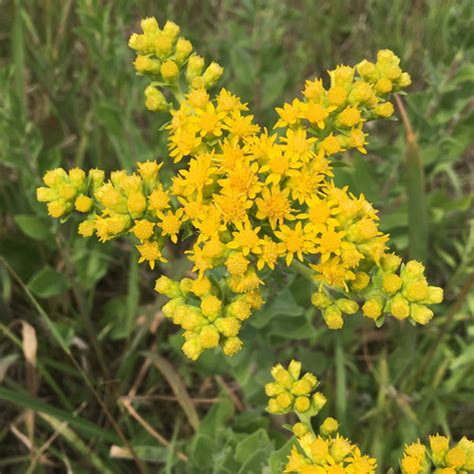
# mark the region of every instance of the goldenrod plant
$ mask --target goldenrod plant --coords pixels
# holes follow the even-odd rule
[[[190,41],[181,36],[179,26],[169,20],[160,28],[155,18],[145,18],[141,23],[142,33],[133,33],[128,44],[136,53],[135,70],[150,81],[144,92],[146,109],[170,116],[167,123],[169,158],[137,163],[137,172],[114,171],[108,179],[102,170],[54,169],[44,175],[45,186],[37,189],[37,200],[48,203],[49,215],[65,221],[73,211],[83,216],[77,232],[84,237],[96,236],[102,242],[127,235],[136,242],[140,262],[147,262],[152,270],[158,262],[164,273],[172,246],[181,246],[191,263],[196,277],[174,281],[163,275],[157,279],[155,290],[171,299],[163,308],[163,314],[184,329],[183,352],[194,361],[205,350],[220,345],[225,354],[231,356],[239,351],[243,343],[239,336],[241,326],[270,296],[265,284],[275,271],[286,272],[285,267],[290,267],[314,281],[313,301],[330,329],[341,329],[347,316],[357,313],[360,307],[364,316],[381,326],[386,315],[424,325],[434,316],[429,306],[443,300],[443,289],[427,284],[422,263],[413,260],[405,263],[388,249],[389,236],[379,231],[377,211],[363,195],[355,196],[345,187],[338,187],[333,180],[340,154],[350,150],[366,153],[368,122],[391,117],[395,111],[389,97],[411,85],[410,75],[401,69],[399,58],[389,50],[379,50],[375,63],[364,59],[354,67],[341,65],[330,71],[327,86],[322,79],[307,80],[301,96],[275,109],[278,117],[273,130],[261,129],[241,99],[226,89],[210,94],[224,71],[216,62],[208,63],[194,51]],[[172,161],[176,172],[170,181],[161,175],[163,165]]]
[[[363,455],[359,447],[338,433],[339,423],[334,418],[328,417],[320,424],[318,432],[313,429],[312,420],[321,410],[327,401],[322,393],[315,391],[318,384],[316,376],[308,372],[301,377],[301,362],[292,359],[286,370],[280,363],[272,369],[273,382],[268,383],[265,388],[266,393],[269,398],[267,411],[273,414],[294,413],[300,420],[290,428],[295,438],[284,473],[316,474],[375,474],[377,466],[376,460],[368,455]],[[432,472],[439,474],[466,474],[474,471],[474,442],[464,437],[458,443],[451,447],[449,437],[435,435],[429,437],[429,448],[418,441],[406,446],[400,464],[402,474],[428,474]]]

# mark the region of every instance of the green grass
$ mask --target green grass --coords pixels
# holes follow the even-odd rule
[[[29,2],[18,0],[6,4],[0,22],[0,279],[1,284],[0,343],[0,472],[49,472],[53,465],[60,471],[85,472],[250,472],[263,461],[274,466],[287,436],[265,412],[264,385],[273,362],[298,358],[323,381],[322,390],[330,401],[323,414],[344,419],[344,432],[378,457],[381,467],[395,466],[403,444],[435,432],[474,437],[474,323],[474,259],[472,103],[474,76],[473,2],[467,1],[259,1],[128,1],[100,2],[96,0]],[[380,209],[382,229],[390,233],[395,250],[424,259],[432,282],[446,288],[446,300],[425,329],[391,322],[378,331],[360,318],[353,318],[342,333],[332,334],[308,306],[310,289],[299,276],[280,296],[285,312],[260,313],[244,328],[245,349],[231,360],[217,353],[204,354],[197,364],[188,362],[179,350],[180,338],[159,313],[162,302],[153,290],[154,273],[137,264],[134,249],[126,242],[104,245],[78,238],[73,224],[56,225],[35,200],[34,190],[45,171],[58,165],[130,169],[136,161],[166,157],[165,141],[155,117],[143,107],[143,81],[134,74],[126,38],[147,14],[175,20],[201,53],[225,66],[224,85],[246,98],[260,123],[268,125],[275,116],[273,107],[294,96],[308,79],[342,62],[354,63],[388,46],[398,54],[415,82],[402,102],[408,120],[377,126],[366,158],[351,157],[340,171],[338,184],[349,184],[354,193],[362,192]],[[25,361],[22,320],[33,326],[38,344],[33,376]],[[187,261],[178,255],[174,270],[178,276],[187,270]]]

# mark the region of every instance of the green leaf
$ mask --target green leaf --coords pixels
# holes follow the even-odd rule
[[[43,298],[47,298],[64,293],[69,287],[69,285],[64,275],[59,273],[49,267],[45,267],[33,275],[27,286],[35,295]]]
[[[50,236],[50,223],[49,219],[45,219],[32,215],[20,214],[15,216],[14,215],[14,220],[17,225],[24,234],[29,237],[36,240],[42,240]]]
[[[245,438],[237,444],[235,454],[235,458],[240,462],[244,462],[257,450],[267,446],[270,441],[268,434],[264,429],[260,429]]]
[[[269,459],[269,466],[272,474],[278,474],[282,473],[287,462],[287,459],[290,453],[292,447],[294,443],[294,439],[292,438],[285,443],[279,450],[274,451],[271,455]]]
[[[57,408],[45,403],[22,392],[11,390],[0,386],[0,399],[22,408],[27,408],[39,413],[44,413],[65,422],[70,426],[81,432],[85,436],[98,438],[113,443],[120,443],[120,439],[112,432],[103,429],[91,422],[83,419],[76,415],[72,415],[66,411]]]
[[[271,319],[279,315],[292,316],[300,316],[303,312],[303,308],[298,305],[289,288],[287,288],[279,293],[277,297],[269,301],[262,310],[256,312],[251,319],[251,325],[257,328],[261,328],[268,324]]]

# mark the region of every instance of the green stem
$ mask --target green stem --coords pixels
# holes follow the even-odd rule
[[[314,277],[315,273],[313,270],[303,263],[297,260],[293,260],[292,266],[296,269],[299,274],[312,281]]]

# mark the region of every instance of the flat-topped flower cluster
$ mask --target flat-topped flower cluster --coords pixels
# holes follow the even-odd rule
[[[292,413],[300,420],[291,427],[294,442],[284,472],[289,473],[312,474],[374,474],[377,466],[376,460],[368,455],[363,455],[357,445],[338,433],[339,425],[336,419],[326,418],[319,427],[319,433],[315,432],[312,420],[320,411],[326,403],[326,399],[322,393],[315,391],[319,384],[315,375],[309,372],[301,376],[301,362],[292,359],[286,370],[281,364],[277,364],[271,371],[274,381],[267,384],[265,390],[269,398],[267,411],[276,415]],[[406,446],[400,464],[402,474],[428,474],[432,472],[439,474],[467,474],[474,471],[474,442],[464,437],[452,447],[448,437],[437,435],[429,437],[429,448],[418,441]]]
[[[387,252],[388,236],[379,230],[377,212],[363,195],[353,196],[346,187],[340,188],[333,183],[333,163],[341,153],[350,150],[366,153],[367,136],[365,125],[370,120],[390,117],[393,113],[390,95],[410,85],[410,76],[400,68],[398,58],[389,50],[378,51],[376,63],[365,60],[353,67],[339,66],[330,72],[327,87],[320,78],[307,81],[301,96],[277,109],[278,118],[273,131],[260,128],[240,98],[223,88],[214,97],[208,91],[220,78],[224,70],[214,61],[206,67],[204,59],[194,53],[191,43],[179,35],[180,27],[169,21],[161,29],[153,17],[142,20],[142,34],[132,34],[129,44],[137,53],[134,64],[137,72],[151,79],[145,90],[145,105],[151,111],[168,113],[169,154],[175,165],[175,174],[170,181],[159,175],[164,160],[137,163],[137,172],[115,171],[106,179],[103,171],[94,169],[89,171],[56,169],[45,173],[45,186],[38,189],[38,199],[47,203],[51,217],[65,219],[75,210],[84,216],[78,230],[85,238],[95,235],[102,241],[128,235],[135,239],[141,262],[148,262],[152,270],[157,262],[166,263],[169,245],[182,245],[197,277],[174,281],[162,276],[157,281],[156,290],[170,297],[162,312],[184,329],[184,352],[192,359],[197,359],[203,350],[220,345],[228,356],[234,354],[243,346],[238,336],[242,323],[264,303],[264,281],[287,266],[295,266],[315,282],[315,292],[312,300],[331,329],[342,328],[343,316],[356,313],[361,302],[364,316],[381,323],[385,314],[423,324],[428,323],[433,313],[426,305],[442,301],[442,289],[427,285],[422,264],[412,261],[402,265],[398,257]],[[192,241],[182,244],[190,236]]]

